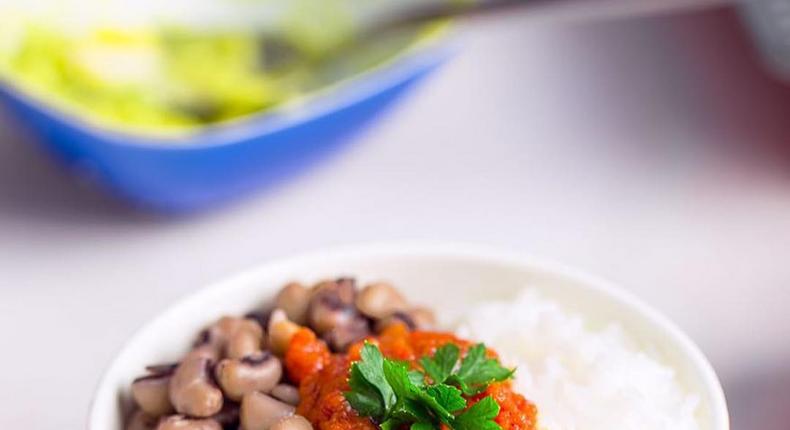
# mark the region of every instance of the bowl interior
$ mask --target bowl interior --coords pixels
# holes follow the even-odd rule
[[[354,49],[341,50],[337,55],[330,55],[305,69],[301,67],[291,73],[294,85],[298,87],[296,93],[270,106],[224,119],[202,123],[167,126],[162,124],[147,124],[124,119],[108,113],[97,107],[100,103],[87,103],[68,96],[69,92],[42,86],[26,80],[25,75],[0,68],[0,93],[5,92],[36,110],[60,121],[101,135],[118,136],[135,143],[164,142],[169,145],[189,143],[194,139],[217,133],[238,133],[238,129],[263,122],[279,123],[306,116],[305,111],[314,111],[313,105],[329,104],[332,100],[360,92],[357,87],[381,80],[379,86],[384,87],[392,69],[396,69],[412,57],[439,47],[448,32],[449,22],[437,22],[416,28],[407,28],[379,37],[367,39],[354,44]]]
[[[584,315],[592,326],[616,321],[653,356],[676,369],[680,381],[687,390],[700,394],[699,420],[705,430],[725,430],[729,428],[726,406],[720,385],[709,364],[691,341],[666,319],[619,289],[605,282],[560,266],[506,254],[454,246],[426,247],[373,247],[317,254],[268,264],[200,291],[171,308],[146,326],[133,337],[111,365],[99,386],[90,415],[89,430],[122,430],[122,405],[127,401],[129,384],[147,364],[172,361],[188,348],[193,334],[221,315],[243,313],[265,302],[279,286],[290,280],[311,281],[341,275],[351,275],[362,281],[385,279],[394,283],[413,301],[431,305],[441,314],[453,314],[480,300],[513,298],[525,285],[537,289],[545,296],[561,303],[569,310]]]

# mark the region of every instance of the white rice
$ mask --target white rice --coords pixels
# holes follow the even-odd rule
[[[684,392],[672,369],[637,349],[618,325],[612,325],[601,331],[589,330],[580,316],[567,313],[556,303],[540,296],[536,291],[527,289],[516,301],[487,303],[466,312],[457,330],[460,336],[481,341],[499,352],[504,362],[517,367],[515,388],[538,407],[540,428],[550,430],[694,430],[700,428],[695,416],[698,400],[697,396]]]

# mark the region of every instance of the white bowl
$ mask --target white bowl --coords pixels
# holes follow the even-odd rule
[[[394,283],[415,301],[433,305],[439,311],[455,312],[482,299],[504,299],[515,296],[526,284],[537,289],[544,295],[563,304],[567,309],[582,314],[594,325],[615,321],[663,362],[674,367],[682,385],[700,396],[699,418],[704,430],[729,430],[729,420],[724,394],[714,371],[696,345],[668,319],[619,288],[605,281],[563,266],[509,253],[469,245],[421,243],[372,245],[332,250],[271,262],[199,291],[176,304],[145,326],[131,338],[106,371],[96,392],[89,417],[88,430],[122,430],[121,404],[128,398],[129,383],[149,364],[172,361],[187,349],[194,334],[207,324],[224,314],[241,314],[270,299],[274,291],[288,281],[299,280],[307,282],[340,275],[350,275],[364,281],[385,279]]]

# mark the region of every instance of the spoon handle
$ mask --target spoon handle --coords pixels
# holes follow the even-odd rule
[[[666,12],[676,10],[707,7],[740,2],[736,0],[480,0],[469,2],[446,0],[429,0],[416,3],[409,2],[400,9],[378,17],[365,25],[363,33],[368,34],[411,25],[426,23],[437,19],[468,16],[484,15],[497,12],[506,12],[528,7],[537,7],[547,10],[567,9],[570,15],[577,15],[582,17],[630,15]]]

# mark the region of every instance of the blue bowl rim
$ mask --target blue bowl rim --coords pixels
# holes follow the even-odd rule
[[[56,121],[94,136],[105,144],[114,146],[153,149],[169,151],[184,151],[229,145],[252,138],[275,133],[358,103],[400,83],[422,70],[427,70],[442,63],[458,50],[457,38],[449,36],[451,31],[445,29],[444,33],[406,48],[389,62],[362,72],[347,79],[312,92],[299,99],[297,103],[286,103],[277,108],[224,123],[212,124],[184,134],[143,134],[92,123],[81,117],[41,100],[9,82],[0,79],[0,91],[37,111],[41,112]]]

